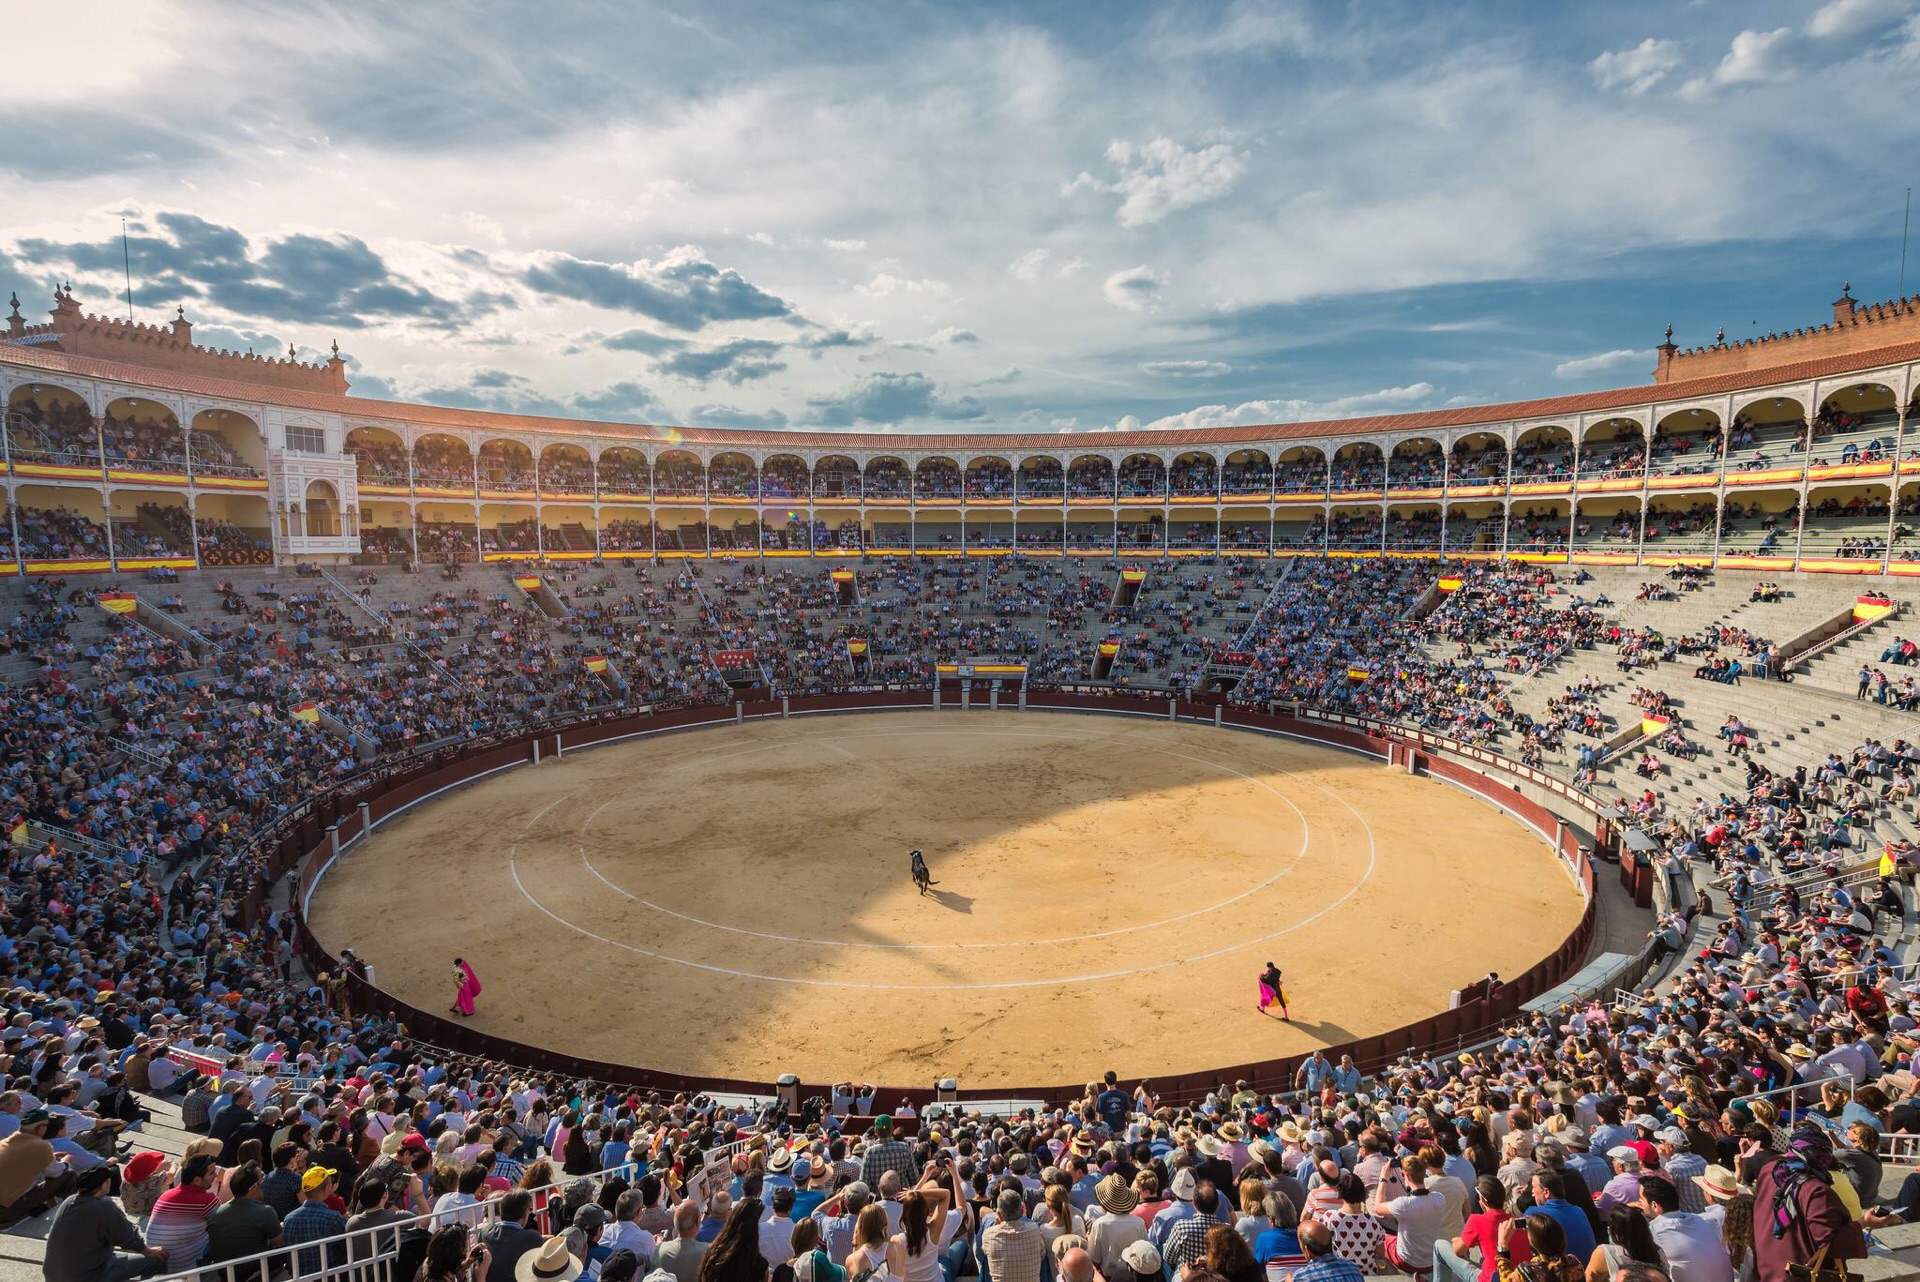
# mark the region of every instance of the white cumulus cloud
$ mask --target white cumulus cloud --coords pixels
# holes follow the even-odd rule
[[[1603,52],[1588,65],[1598,86],[1603,90],[1622,89],[1630,96],[1642,95],[1682,63],[1682,55],[1678,42],[1650,37],[1637,46],[1623,50]]]
[[[1208,428],[1339,419],[1378,413],[1396,413],[1425,407],[1433,403],[1437,389],[1430,382],[1420,381],[1412,384],[1323,400],[1293,399],[1269,399],[1248,401],[1234,406],[1206,405],[1146,423],[1148,429]],[[1123,431],[1139,425],[1128,418],[1116,425]]]
[[[1020,280],[1032,282],[1037,279],[1051,253],[1047,248],[1035,248],[1020,256],[1008,265],[1007,271]]]
[[[1231,365],[1222,362],[1195,359],[1191,360],[1167,360],[1146,362],[1140,367],[1144,372],[1160,376],[1189,379],[1201,379],[1221,376],[1231,372]]]
[[[1733,38],[1727,53],[1711,72],[1688,81],[1681,89],[1682,96],[1695,99],[1707,97],[1721,89],[1767,82],[1783,78],[1791,71],[1785,55],[1791,43],[1791,28],[1781,27],[1765,32],[1751,29],[1743,30]]]
[[[1616,349],[1593,355],[1565,360],[1556,365],[1553,371],[1556,377],[1565,379],[1578,378],[1628,367],[1653,360],[1653,353],[1639,349]]]
[[[862,239],[843,239],[827,238],[822,242],[827,248],[840,252],[860,252],[867,249],[868,243]]]
[[[1163,273],[1155,273],[1144,264],[1112,273],[1103,283],[1103,292],[1108,301],[1117,307],[1130,311],[1144,311],[1158,306],[1162,300],[1162,292],[1169,278]]]
[[[1809,36],[1820,39],[1854,34],[1893,22],[1911,10],[1911,0],[1828,0],[1809,18],[1805,30]]]
[[[883,272],[877,274],[869,283],[857,287],[858,292],[870,297],[885,297],[895,294],[945,294],[950,286],[944,281],[932,278],[914,279]]]
[[[1247,156],[1226,142],[1190,149],[1169,138],[1163,137],[1136,144],[1122,139],[1111,143],[1104,154],[1118,176],[1106,182],[1084,171],[1061,189],[1066,196],[1086,190],[1122,196],[1116,215],[1122,227],[1153,225],[1173,213],[1227,195],[1247,172]]]

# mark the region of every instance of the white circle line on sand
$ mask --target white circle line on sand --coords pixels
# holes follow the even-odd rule
[[[776,942],[866,950],[917,952],[986,950],[1086,942],[1152,930],[1218,912],[1267,889],[1296,869],[1306,856],[1312,839],[1311,823],[1292,799],[1260,778],[1220,762],[1164,748],[1148,748],[1161,755],[1181,758],[1225,771],[1273,794],[1299,817],[1303,832],[1300,849],[1285,866],[1260,882],[1225,900],[1155,921],[1086,933],[1038,939],[931,944],[885,943],[794,936],[746,929],[689,915],[634,894],[605,876],[593,863],[583,845],[577,849],[582,865],[607,887],[633,903],[672,918],[709,929]],[[888,738],[888,734],[809,736],[803,742],[810,744],[850,738]],[[613,803],[607,801],[582,824],[582,833],[601,809]],[[973,731],[972,735],[993,735],[992,731]]]
[[[934,984],[897,984],[868,981],[829,980],[755,972],[694,961],[651,950],[589,930],[557,914],[534,898],[524,885],[517,868],[518,838],[509,846],[509,873],[517,889],[530,905],[556,923],[584,937],[646,958],[725,976],[793,986],[898,991],[1014,990],[1070,984],[1094,983],[1137,976],[1218,958],[1281,938],[1315,922],[1350,901],[1372,878],[1377,865],[1377,843],[1371,824],[1343,795],[1325,785],[1283,769],[1275,772],[1295,778],[1326,793],[1355,816],[1366,833],[1369,850],[1367,864],[1354,884],[1342,895],[1310,915],[1283,928],[1210,951],[1133,968],[1037,980]],[[530,819],[521,831],[522,838],[554,807],[550,805]]]

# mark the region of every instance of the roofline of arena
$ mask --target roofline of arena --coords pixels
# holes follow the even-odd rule
[[[506,413],[300,391],[69,354],[37,347],[0,343],[0,365],[188,395],[341,416],[347,420],[488,432],[564,434],[656,444],[875,451],[940,449],[1059,452],[1064,442],[1080,440],[1092,447],[1163,447],[1205,445],[1254,445],[1334,436],[1358,438],[1416,430],[1482,427],[1684,401],[1837,375],[1920,359],[1920,341],[1909,342],[1722,375],[1531,400],[1357,418],[1230,427],[1030,434],[919,432],[906,433],[736,429],[621,423]]]

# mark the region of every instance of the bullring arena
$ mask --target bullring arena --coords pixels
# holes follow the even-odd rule
[[[1449,992],[1492,971],[1515,976],[1554,949],[1580,918],[1583,902],[1565,866],[1540,837],[1482,800],[1346,752],[1243,732],[1058,714],[949,712],[824,717],[700,730],[625,743],[507,774],[414,809],[347,854],[319,885],[310,919],[318,937],[366,958],[383,987],[422,1010],[445,1009],[447,958],[463,954],[487,980],[475,1029],[565,1052],[692,1075],[920,1084],[951,1074],[976,1089],[1075,1079],[1091,1046],[1131,1075],[1152,1077],[1295,1053],[1395,1028],[1446,1006]],[[1271,957],[1287,972],[1292,1024],[1256,1011],[1255,974]],[[939,885],[921,897],[906,877],[906,851],[923,846]]]
[[[7,520],[0,523],[0,813],[8,920],[64,927],[10,934],[0,969],[17,1092],[92,1100],[105,1126],[77,1154],[127,1169],[100,1215],[141,1207],[133,1170],[167,1182],[191,1150],[241,1172],[256,1132],[318,1160],[334,1124],[371,1160],[415,1141],[445,1154],[403,1209],[421,1227],[463,1183],[508,1182],[484,1141],[463,1168],[440,1100],[468,1091],[482,1136],[515,1097],[581,1107],[580,1123],[521,1140],[627,1205],[614,1180],[643,1143],[653,1172],[720,1172],[752,1144],[795,1149],[824,1198],[836,1134],[858,1160],[932,1160],[926,1118],[996,1161],[1108,1163],[1157,1119],[1184,1149],[1142,1163],[1198,1164],[1200,1135],[1229,1120],[1276,1149],[1353,1126],[1393,1143],[1413,1121],[1509,1100],[1539,1135],[1575,1115],[1537,1088],[1589,1080],[1597,1097],[1643,1094],[1655,1126],[1686,1120],[1695,1157],[1740,1164],[1750,1094],[1841,1124],[1874,1098],[1852,1088],[1878,992],[1890,1019],[1920,1017],[1920,662],[1905,585],[1920,569],[1920,467],[1905,428],[1920,417],[1920,299],[1836,310],[1819,332],[1661,354],[1651,385],[1353,421],[1089,434],[786,432],[545,419],[348,396],[348,362],[254,361],[81,311],[63,288],[47,326],[12,317],[0,354]],[[1919,1221],[1920,1054],[1886,1045],[1878,1195]],[[0,1237],[0,1282],[54,1255],[49,1213],[81,1187],[56,1170],[28,1183]],[[1833,1016],[1801,1029],[1749,1002],[1719,1011],[1728,1035],[1690,1033],[1700,998],[1731,985],[1800,985]],[[850,1081],[920,1109],[902,1155],[832,1086]],[[297,1125],[214,1117],[213,1083],[324,1120],[306,1151]],[[350,1279],[295,1245],[267,1249],[265,1275]],[[1111,1127],[1084,1088],[1107,1070],[1140,1110]],[[1292,1020],[1256,1010],[1256,978],[1269,960],[1283,967]],[[259,1275],[237,1252],[166,1276],[237,1282]],[[1920,1278],[1920,1229],[1880,1228],[1905,1254],[1891,1279]],[[723,1233],[762,1240],[745,1182]],[[68,1124],[23,1108],[12,1148]],[[923,849],[935,884],[917,894],[906,858]],[[962,1177],[987,1206],[996,1178],[985,1164]],[[396,1196],[384,1179],[358,1179],[354,1199]],[[484,981],[456,999],[456,956]]]

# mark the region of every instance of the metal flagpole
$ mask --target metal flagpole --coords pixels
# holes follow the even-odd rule
[[[126,219],[122,218],[123,240],[123,264],[125,272],[126,290],[126,297],[129,323],[133,320],[130,267],[130,249],[128,239]]]
[[[1908,233],[1910,225],[1911,201],[1911,187],[1906,188],[1905,213],[1903,217],[1903,230],[1899,277],[1899,285],[1896,297],[1905,298],[1904,281],[1904,276],[1907,254]]]

